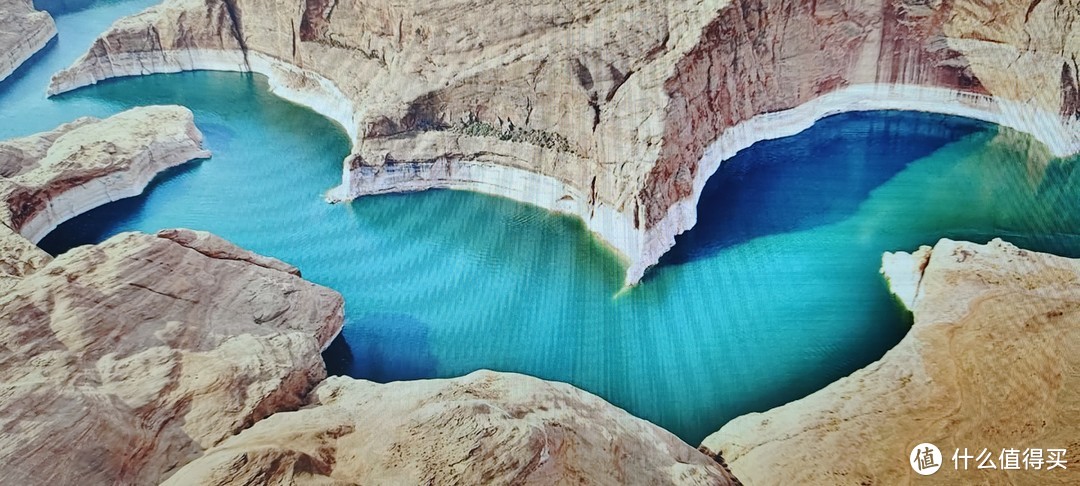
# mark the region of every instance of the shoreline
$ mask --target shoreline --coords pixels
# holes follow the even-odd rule
[[[897,111],[920,112],[963,117],[996,124],[1026,133],[1048,147],[1054,156],[1063,157],[1080,153],[1080,122],[1066,124],[1059,116],[1012,101],[950,89],[911,85],[863,84],[846,87],[818,97],[794,108],[772,113],[761,114],[726,129],[717,140],[710,144],[699,162],[692,195],[675,203],[660,222],[645,232],[642,257],[627,273],[627,282],[636,277],[639,281],[647,268],[655,264],[664,253],[674,246],[676,236],[694,227],[697,219],[697,205],[706,182],[719,168],[722,163],[757,142],[793,136],[809,128],[823,118],[844,113],[872,111]],[[1052,126],[1047,126],[1046,120],[1056,120]]]
[[[34,9],[31,3],[31,13],[19,20],[29,25],[34,23],[29,18],[34,17],[39,17],[44,19],[32,32],[21,38],[16,45],[8,46],[11,50],[0,54],[0,82],[5,80],[25,63],[32,58],[44,48],[58,35],[54,19],[46,11]]]
[[[431,163],[408,163],[408,170],[398,172],[392,167],[361,167],[350,171],[347,158],[342,164],[342,183],[328,190],[325,197],[330,202],[345,202],[365,195],[412,192],[436,188],[466,190],[508,198],[582,219],[585,227],[628,264],[623,285],[634,287],[675,243],[675,237],[696,226],[697,206],[703,187],[722,163],[755,143],[799,134],[824,117],[851,112],[885,110],[925,112],[970,118],[1008,127],[1032,135],[1059,157],[1080,153],[1080,122],[1067,122],[1057,115],[1013,101],[951,89],[897,84],[860,84],[841,88],[784,111],[760,114],[726,129],[710,144],[699,161],[691,195],[674,203],[658,223],[650,228],[635,228],[635,214],[600,203],[591,204],[583,192],[553,177],[517,168],[468,160],[439,160]],[[261,73],[268,77],[270,92],[290,102],[305,106],[339,124],[349,136],[353,149],[360,141],[354,107],[330,79],[259,52],[249,51],[246,64],[240,51],[191,49],[151,53],[122,53],[111,56],[105,65],[100,58],[87,59],[85,55],[69,68],[55,74],[47,92],[50,96],[118,77],[199,70]]]
[[[210,159],[211,153],[204,149],[190,153],[164,149],[155,156],[156,149],[151,148],[132,160],[133,166],[137,164],[149,166],[156,165],[152,171],[132,173],[118,172],[94,179],[65,191],[50,199],[46,207],[32,217],[19,228],[18,233],[31,242],[36,245],[60,225],[72,219],[109,203],[140,195],[155,177],[164,171],[197,160]],[[154,160],[167,160],[162,164],[153,164]]]
[[[58,226],[71,219],[109,203],[141,194],[154,178],[163,171],[195,160],[211,158],[211,152],[203,147],[203,135],[194,124],[193,114],[188,109],[172,105],[159,105],[130,109],[102,119],[84,117],[64,125],[51,132],[40,133],[8,141],[16,143],[50,137],[45,157],[34,161],[41,166],[22,174],[17,174],[11,179],[13,187],[31,191],[32,197],[44,199],[42,207],[36,209],[19,224],[9,221],[4,222],[15,232],[35,245]],[[135,152],[116,155],[108,150],[124,150],[127,146],[96,146],[87,154],[77,154],[72,150],[84,150],[84,144],[98,142],[98,131],[124,128],[124,124],[135,123],[154,116],[169,117],[158,121],[162,124],[158,131],[132,135],[132,141],[144,136],[150,139]],[[57,160],[64,162],[78,156],[85,160],[74,167],[57,169],[47,165]],[[90,178],[72,183],[64,178],[86,178]],[[28,178],[24,183],[19,177]]]

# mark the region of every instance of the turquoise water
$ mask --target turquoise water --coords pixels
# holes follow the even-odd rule
[[[187,73],[116,80],[47,101],[43,95],[50,73],[70,63],[111,20],[151,2],[121,2],[58,17],[62,38],[13,80],[0,84],[0,139],[40,131],[82,115],[104,116],[139,104],[180,103],[192,109],[215,157],[164,173],[143,196],[107,205],[62,225],[41,243],[54,254],[123,231],[186,227],[211,231],[257,252],[278,257],[299,267],[307,278],[340,291],[346,297],[347,321],[343,336],[325,355],[330,371],[381,381],[458,376],[480,368],[513,371],[573,383],[668,429],[694,444],[735,416],[772,407],[803,396],[877,359],[906,333],[909,317],[895,306],[877,272],[882,251],[911,250],[945,236],[983,242],[997,235],[1029,248],[1074,256],[1080,252],[1076,163],[1042,156],[1027,136],[971,120],[926,114],[881,112],[835,116],[794,137],[757,144],[723,165],[708,185],[700,205],[701,220],[639,287],[620,294],[623,267],[574,220],[500,198],[453,191],[371,197],[345,205],[325,205],[320,195],[339,181],[341,161],[349,149],[345,134],[326,119],[269,95],[263,77],[225,73]]]

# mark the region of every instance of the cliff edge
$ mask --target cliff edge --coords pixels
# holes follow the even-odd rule
[[[914,326],[905,338],[880,360],[807,397],[769,411],[738,417],[702,442],[702,451],[723,454],[734,474],[751,484],[892,484],[915,482],[1014,484],[1077,484],[1080,460],[1080,363],[1080,261],[1023,250],[998,239],[984,245],[944,240],[913,253],[886,254],[883,271],[899,297],[914,314]],[[1066,449],[1066,468],[1020,470],[1004,470],[1000,454],[1008,448],[1023,454],[1026,449]],[[943,463],[934,476],[917,476],[909,462],[913,448],[922,443],[932,443],[942,451]],[[986,448],[997,468],[979,470],[976,459],[953,463],[953,455],[958,449],[976,457]]]
[[[326,375],[319,351],[341,330],[343,302],[338,293],[302,280],[291,267],[247,252],[208,234],[172,229],[153,235],[122,233],[101,244],[76,248],[22,277],[0,297],[0,424],[5,432],[0,438],[1,474],[25,484],[151,484],[159,481],[209,448],[271,413],[298,407],[308,392]]]
[[[728,485],[739,484],[724,467],[657,426],[632,416],[597,397],[566,384],[549,382],[522,375],[479,371],[460,378],[379,384],[343,377],[330,377],[314,390],[307,405],[298,411],[276,414],[206,452],[204,456],[178,471],[167,484],[239,484],[256,482],[289,483],[296,481],[343,484],[575,484],[608,485],[641,484]]]
[[[51,131],[0,142],[0,222],[35,243],[62,222],[105,203],[140,194],[154,176],[166,169],[197,159],[208,158],[211,153],[202,147],[203,136],[195,125],[192,111],[180,106],[151,106],[131,109],[104,119],[85,117],[63,125]]]
[[[337,292],[301,279],[299,270],[279,260],[251,253],[209,233],[179,229],[154,234],[122,233],[99,244],[75,248],[53,259],[17,231],[41,216],[54,223],[57,201],[67,199],[65,215],[87,210],[102,196],[136,192],[160,169],[203,153],[188,111],[176,106],[136,109],[104,120],[82,119],[49,132],[0,144],[0,184],[7,206],[0,206],[0,403],[0,475],[29,485],[198,483],[389,482],[444,484],[505,482],[546,483],[570,478],[594,484],[737,484],[725,467],[663,430],[581,390],[520,375],[480,372],[462,378],[381,385],[342,377],[328,379],[320,354],[343,328],[343,299]],[[9,197],[26,192],[35,195],[27,200]]]
[[[34,9],[32,0],[0,0],[0,81],[4,80],[26,61],[45,46],[57,33],[54,21],[48,13]]]
[[[987,120],[1034,134],[1060,156],[1080,151],[1079,40],[1075,2],[956,0],[875,0],[806,2],[787,0],[680,0],[672,2],[637,0],[464,4],[454,1],[394,2],[307,0],[171,0],[116,23],[71,67],[55,75],[49,92],[59,93],[117,76],[199,69],[255,71],[268,75],[273,91],[336,119],[352,137],[354,151],[345,162],[342,184],[328,194],[335,201],[385,192],[454,188],[492,193],[575,215],[628,261],[626,282],[633,285],[674,243],[674,236],[694,226],[700,190],[721,161],[758,140],[794,134],[823,116],[851,110],[904,109],[949,113]]]

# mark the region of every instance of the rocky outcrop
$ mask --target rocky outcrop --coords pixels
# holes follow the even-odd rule
[[[19,479],[19,484],[176,484],[305,482],[309,481],[437,484],[574,481],[595,484],[735,484],[726,467],[657,427],[573,387],[522,376],[481,372],[463,378],[381,385],[344,378],[326,379],[321,353],[342,329],[344,301],[335,291],[304,281],[296,267],[249,252],[211,234],[188,230],[165,230],[154,235],[122,233],[100,244],[77,247],[53,259],[18,232],[44,214],[55,221],[59,199],[72,214],[89,208],[93,201],[140,189],[158,170],[203,153],[189,111],[175,106],[132,110],[106,120],[82,119],[49,132],[0,144],[0,186],[7,202],[0,225],[0,394],[0,477]],[[30,192],[40,204],[18,204],[14,195]]]
[[[45,252],[4,224],[0,223],[0,294],[5,293],[24,277],[36,271],[53,259]]]
[[[302,280],[295,269],[279,261],[252,254],[208,234],[173,229],[153,235],[124,233],[98,245],[75,248],[20,278],[0,296],[0,426],[4,432],[0,438],[0,474],[24,484],[149,484],[158,482],[206,450],[271,413],[297,408],[326,373],[319,353],[341,329],[343,302],[338,293]]]
[[[216,484],[316,482],[330,484],[682,484],[715,485],[738,484],[726,467],[665,431],[572,386],[519,375],[481,371],[462,378],[379,384],[342,377],[327,379],[320,353],[342,328],[342,298],[334,291],[303,281],[295,268],[274,259],[252,254],[208,233],[169,229],[154,235],[123,233],[97,245],[78,247],[50,261],[46,255],[8,253],[7,238],[0,239],[0,263],[28,257],[15,276],[0,281],[6,288],[0,296],[0,372],[0,476],[20,478],[20,484]]]
[[[480,371],[461,378],[380,384],[341,377],[327,378],[311,395],[311,402],[300,411],[276,414],[215,447],[171,477],[168,484],[291,484],[295,482],[330,484],[683,484],[720,485],[737,483],[723,467],[656,426],[636,418],[594,396],[565,384],[547,382],[522,375]]]
[[[119,21],[72,67],[55,75],[49,91],[58,93],[117,76],[196,69],[254,70],[268,75],[274,92],[312,107],[341,123],[354,141],[353,154],[346,160],[343,184],[328,194],[333,199],[348,199],[366,194],[443,187],[469,189],[501,195],[580,216],[589,228],[628,259],[627,283],[634,283],[674,242],[674,236],[696,224],[696,201],[705,182],[723,159],[757,140],[791,134],[827,115],[842,111],[893,108],[933,111],[981,118],[1032,133],[1060,155],[1080,150],[1076,6],[1069,2],[962,0],[860,0],[856,1],[720,0],[565,2],[545,0],[524,5],[503,3],[330,1],[318,0],[169,0],[138,15]]]
[[[1080,261],[1022,250],[998,239],[984,245],[943,240],[912,254],[885,255],[883,271],[898,296],[914,314],[914,325],[908,335],[879,361],[803,399],[763,413],[739,417],[705,440],[701,448],[708,453],[722,453],[736,475],[751,484],[888,484],[931,479],[952,483],[1076,484],[1080,459],[1080,373]],[[1000,451],[1008,449],[1066,449],[1067,470],[1001,470]],[[932,477],[920,478],[908,463],[913,447],[924,442],[934,443],[944,454],[943,467]],[[957,448],[978,456],[985,447],[998,468],[978,470],[972,458],[967,471],[954,469],[952,457]]]
[[[202,148],[202,133],[195,127],[191,110],[177,106],[137,107],[103,120],[88,117],[63,125],[52,131],[0,143],[0,222],[35,243],[62,222],[97,206],[141,193],[154,176],[168,168],[196,159],[209,157],[210,153]]]
[[[54,21],[48,13],[35,10],[32,0],[0,0],[0,81],[4,80],[26,61],[45,46],[57,33]]]

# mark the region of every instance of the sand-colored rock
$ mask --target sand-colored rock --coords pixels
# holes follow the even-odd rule
[[[210,157],[210,153],[202,147],[203,134],[195,127],[191,111],[181,106],[152,106],[135,108],[104,119],[85,117],[61,126],[52,131],[0,143],[0,221],[35,243],[63,221],[108,202],[140,194],[157,173],[195,159]]]
[[[909,483],[980,484],[1077,484],[1080,480],[1080,334],[1080,261],[1023,250],[997,239],[986,245],[942,240],[932,248],[924,247],[914,254],[886,255],[884,271],[890,282],[914,283],[916,291],[908,304],[914,315],[914,325],[908,335],[879,361],[807,397],[772,410],[735,419],[703,442],[703,451],[723,454],[735,475],[750,484],[905,484]],[[1067,469],[1045,470],[1000,470],[1002,449],[1066,449]],[[942,468],[931,477],[917,476],[908,462],[913,448],[924,441],[937,445],[945,456]],[[986,447],[998,469],[977,470],[973,459],[968,471],[954,470],[953,455],[958,448],[977,456]]]
[[[51,256],[4,224],[0,223],[0,294],[6,293],[22,278],[36,271],[52,260]]]
[[[188,230],[166,230],[153,235],[122,233],[100,244],[77,247],[53,259],[18,232],[43,219],[53,224],[121,194],[137,193],[159,170],[204,155],[190,112],[177,106],[135,109],[105,120],[83,118],[47,133],[0,143],[0,193],[8,203],[0,212],[0,395],[0,478],[18,478],[18,484],[154,484],[168,479],[172,484],[317,482],[424,483],[445,484],[586,482],[592,484],[734,484],[725,466],[658,428],[574,387],[523,376],[481,372],[463,378],[382,385],[345,378],[325,379],[321,353],[342,329],[344,301],[336,292],[304,281],[296,268],[278,260],[249,252],[211,234]]]
[[[576,484],[621,485],[698,484],[721,485],[737,483],[722,466],[653,424],[635,418],[595,396],[565,384],[548,382],[522,375],[481,371],[460,378],[379,384],[342,377],[327,378],[311,395],[311,403],[299,411],[276,414],[215,447],[171,477],[168,484],[381,484]]]
[[[295,269],[281,262],[247,252],[213,236],[186,230],[172,230],[153,235],[124,233],[101,244],[73,249],[18,280],[0,296],[0,451],[0,476],[25,484],[154,484],[223,440],[271,413],[297,408],[326,373],[319,351],[341,330],[343,302],[338,293],[302,280]]]
[[[0,81],[4,80],[20,66],[48,43],[57,33],[54,21],[48,13],[34,9],[32,0],[0,0]]]
[[[977,117],[1030,132],[1061,156],[1080,150],[1080,105],[1076,1],[904,0],[802,1],[780,0],[680,0],[666,3],[641,0],[502,2],[331,0],[169,0],[114,24],[78,62],[54,77],[49,92],[58,93],[116,76],[197,69],[250,70],[266,73],[276,94],[310,106],[341,123],[354,142],[353,154],[347,159],[342,185],[329,193],[331,199],[348,199],[367,194],[446,187],[493,193],[581,217],[589,228],[628,259],[627,283],[633,283],[674,244],[674,236],[694,226],[699,192],[721,161],[755,141],[796,133],[821,117],[846,110],[913,109]]]

